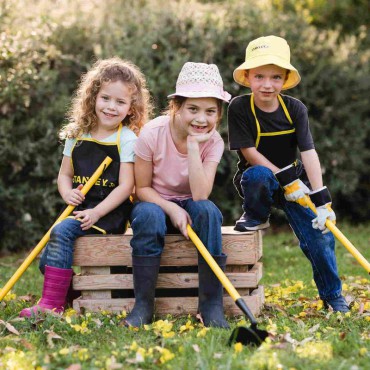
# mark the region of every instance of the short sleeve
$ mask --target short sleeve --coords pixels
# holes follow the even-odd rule
[[[221,160],[224,150],[224,144],[223,140],[217,131],[216,131],[210,140],[207,144],[204,151],[201,156],[202,156],[202,162],[210,162],[210,161],[219,163]]]
[[[153,159],[153,138],[151,134],[151,130],[150,130],[145,127],[143,128],[138,138],[135,145],[135,154],[141,158],[146,161],[152,161]]]
[[[73,156],[72,155],[72,150],[76,142],[76,139],[68,139],[68,137],[65,141],[65,147],[64,145],[63,155],[69,157]]]
[[[253,137],[253,133],[250,126],[246,112],[246,99],[243,95],[242,97],[237,97],[232,100],[228,108],[228,126],[229,146],[230,150],[239,150],[240,148],[244,148],[255,147],[255,140]]]
[[[137,136],[129,129],[125,127],[122,131],[121,133],[120,144],[120,162],[135,162],[135,151],[134,151],[136,140],[137,142]]]

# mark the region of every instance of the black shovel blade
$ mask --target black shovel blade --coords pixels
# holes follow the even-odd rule
[[[233,343],[237,343],[239,342],[243,344],[244,345],[253,345],[258,346],[262,344],[262,343],[268,336],[269,335],[267,331],[257,329],[257,327],[252,328],[252,327],[248,328],[246,327],[238,327],[234,329],[230,338],[228,344],[230,347]]]

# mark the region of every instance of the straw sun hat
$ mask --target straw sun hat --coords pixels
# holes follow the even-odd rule
[[[223,82],[217,66],[214,64],[187,62],[183,66],[177,80],[175,93],[168,95],[168,99],[175,96],[179,96],[193,98],[213,97],[227,102],[231,99],[231,95],[223,89]]]
[[[297,70],[290,62],[290,49],[288,44],[284,38],[270,35],[272,36],[261,37],[254,40],[249,43],[246,49],[246,53],[245,62],[235,69],[233,76],[234,80],[239,84],[244,86],[249,87],[250,85],[245,75],[245,71],[254,68],[266,65],[273,64],[290,71],[288,78],[285,82],[282,89],[284,90],[292,88],[300,82],[301,78]]]

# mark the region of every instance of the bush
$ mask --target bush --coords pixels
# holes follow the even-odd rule
[[[348,216],[348,207],[352,207],[351,216],[357,220],[368,217],[368,206],[369,110],[366,91],[369,81],[369,57],[366,33],[341,35],[337,28],[324,30],[310,24],[306,14],[299,15],[293,10],[280,13],[275,9],[242,1],[221,2],[189,1],[170,2],[164,8],[159,0],[135,1],[128,8],[126,1],[108,0],[98,5],[78,0],[61,0],[57,9],[48,1],[30,1],[27,6],[22,0],[5,1],[0,18],[0,107],[2,114],[0,120],[0,203],[0,251],[33,247],[53,222],[63,204],[55,187],[62,149],[56,135],[63,122],[65,112],[80,75],[97,59],[117,55],[131,60],[141,68],[147,77],[159,113],[166,105],[166,96],[174,91],[176,78],[183,64],[188,60],[218,64],[227,89],[233,96],[249,92],[232,81],[232,72],[243,61],[247,44],[252,39],[262,35],[275,34],[286,38],[291,46],[293,63],[302,75],[302,83],[290,92],[305,103],[309,110],[311,126],[324,171],[324,178],[332,193],[336,210],[340,217]],[[242,210],[231,180],[236,167],[236,156],[227,149],[219,167],[212,198],[222,210],[226,224],[232,223]],[[221,134],[227,144],[226,113],[221,128]]]

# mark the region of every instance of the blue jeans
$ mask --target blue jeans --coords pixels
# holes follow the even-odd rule
[[[133,237],[131,241],[132,253],[133,256],[161,256],[164,246],[164,238],[169,226],[173,228],[166,219],[166,215],[162,208],[154,203],[144,202],[137,202],[134,206],[131,216],[131,225],[133,232]],[[198,236],[210,253],[214,256],[218,256],[222,255],[222,238],[221,234],[222,214],[215,204],[208,200],[194,201],[191,199],[174,202],[187,211],[192,219],[193,225],[191,225]]]
[[[39,265],[40,270],[44,275],[45,265],[59,268],[68,269],[72,268],[73,259],[74,243],[78,237],[90,234],[97,233],[95,229],[91,228],[85,231],[81,230],[81,222],[72,218],[66,218],[51,229],[50,239],[45,248],[41,257]]]
[[[313,229],[311,221],[317,216],[308,208],[304,208],[297,203],[286,201],[283,191],[280,187],[272,171],[266,167],[257,165],[249,168],[242,174],[241,184],[244,195],[243,210],[251,219],[255,219],[257,224],[263,222],[270,216],[271,207],[281,208],[285,213],[289,223],[295,234],[299,240],[299,245],[303,252],[310,262],[313,270],[313,277],[319,292],[320,298],[324,300],[329,300],[341,296],[342,285],[338,275],[335,252],[335,241],[332,233],[322,234],[320,230]]]

